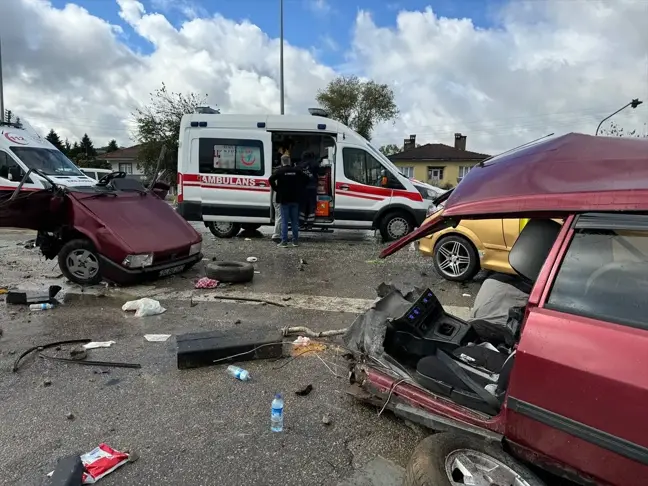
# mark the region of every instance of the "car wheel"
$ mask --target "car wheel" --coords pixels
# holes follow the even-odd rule
[[[251,263],[237,262],[214,262],[206,265],[206,277],[226,283],[243,283],[251,281],[254,276],[254,267]]]
[[[434,265],[436,270],[443,278],[453,281],[464,281],[472,279],[479,271],[480,267],[478,254],[473,244],[467,239],[461,236],[453,235],[449,235],[441,238],[437,243],[434,250]]]
[[[503,485],[528,486],[545,486],[543,482],[526,467],[504,452],[499,444],[492,444],[480,439],[460,434],[450,433],[437,433],[423,440],[416,448],[406,469],[405,486],[454,486],[469,485],[480,486]]]
[[[410,233],[413,228],[412,218],[408,214],[398,211],[396,212],[391,212],[384,216],[380,224],[379,229],[382,237],[384,241],[394,241],[399,239]]]
[[[237,235],[241,229],[241,225],[237,223],[227,222],[207,222],[206,224],[212,234],[218,238],[231,238]]]
[[[89,240],[83,239],[75,239],[66,243],[61,249],[58,254],[58,259],[60,270],[67,279],[75,283],[82,285],[92,285],[97,284],[102,280],[100,258],[93,244]]]

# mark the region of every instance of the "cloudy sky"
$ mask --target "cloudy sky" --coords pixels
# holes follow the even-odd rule
[[[643,132],[648,121],[648,0],[393,0],[285,0],[286,112],[298,114],[313,106],[315,92],[338,74],[356,74],[392,86],[402,115],[394,122],[378,126],[373,137],[376,144],[399,143],[411,133],[420,141],[452,144],[455,131],[468,135],[468,150],[491,153],[504,150],[551,132],[593,132],[601,119],[637,96],[647,102],[614,118],[621,126]],[[2,39],[6,105],[44,133],[51,128],[73,141],[87,132],[98,146],[115,137],[122,146],[132,145],[131,111],[149,100],[149,93],[164,82],[174,91],[208,93],[210,104],[219,106],[224,113],[279,113],[278,67],[279,0],[0,0],[0,35]]]

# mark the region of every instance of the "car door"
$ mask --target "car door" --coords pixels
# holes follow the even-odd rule
[[[551,283],[542,290],[534,289],[530,300],[532,306],[526,319],[517,351],[506,402],[506,437],[512,444],[543,455],[606,483],[618,485],[637,484],[637,479],[648,476],[648,422],[645,417],[648,406],[648,268],[648,216],[610,215],[591,214],[580,216],[571,229],[549,277]],[[538,306],[532,304],[537,297]]]
[[[196,178],[200,188],[203,220],[208,221],[228,221],[240,223],[270,223],[271,191],[269,180],[271,173],[271,135],[263,130],[236,130],[207,129],[195,131],[191,143],[191,157],[198,160],[199,175],[193,176],[188,174],[183,176],[184,185],[195,183],[192,179]]]
[[[392,196],[393,189],[382,187],[382,178],[386,170],[384,166],[365,149],[358,146],[343,146],[341,153],[341,158],[337,156],[337,165],[335,187],[335,223],[340,226],[361,227],[370,228],[378,211],[389,204]]]
[[[25,172],[22,168],[7,152],[0,150],[0,195],[1,195],[13,192],[18,186],[25,174]],[[34,183],[31,177],[26,180],[22,187],[22,190],[35,190],[41,188]]]

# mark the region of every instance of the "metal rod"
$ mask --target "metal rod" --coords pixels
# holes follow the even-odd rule
[[[603,123],[612,117],[626,108],[632,104],[632,102],[630,102],[618,110],[608,116],[602,120],[601,121],[598,126],[595,133],[595,136],[597,136],[600,129]]]
[[[4,122],[5,118],[4,100],[3,93],[3,83],[2,60],[2,41],[0,36],[0,123]]]
[[[284,4],[283,0],[280,0],[280,112],[282,115],[285,113],[284,96],[284,15],[283,10]]]

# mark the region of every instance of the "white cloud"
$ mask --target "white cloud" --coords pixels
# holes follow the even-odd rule
[[[315,12],[319,14],[325,14],[331,12],[332,9],[331,6],[327,0],[307,0],[307,4],[310,9]]]
[[[377,143],[402,142],[402,138],[416,132],[419,140],[452,143],[454,131],[468,135],[468,149],[487,152],[506,149],[552,131],[593,131],[600,119],[637,96],[647,102],[639,108],[616,115],[615,120],[626,127],[642,129],[648,113],[648,3],[640,0],[582,1],[545,0],[541,2],[513,2],[500,12],[498,28],[478,28],[468,19],[439,18],[432,10],[398,13],[394,27],[377,26],[369,12],[359,12],[355,23],[353,44],[343,67],[345,74],[356,73],[393,86],[402,115],[395,124],[379,125],[374,136]],[[279,112],[278,41],[247,21],[236,22],[219,16],[190,15],[176,27],[164,16],[165,0],[157,0],[160,13],[147,11],[136,0],[118,0],[121,18],[154,47],[151,55],[134,52],[124,44],[122,30],[72,4],[58,10],[45,0],[15,0],[3,3],[0,24],[4,45],[5,103],[43,131],[53,127],[63,135],[77,140],[86,130],[99,144],[113,138],[126,145],[130,134],[129,114],[135,107],[148,102],[149,94],[163,82],[173,91],[208,93],[211,104],[217,104],[226,112]],[[288,113],[302,113],[314,104],[314,93],[336,75],[334,68],[320,64],[310,50],[285,43],[286,107]]]

